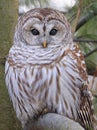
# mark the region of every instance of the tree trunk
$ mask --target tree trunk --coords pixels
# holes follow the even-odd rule
[[[12,44],[14,31],[14,28],[18,18],[18,0],[0,0],[0,130],[21,130],[20,125],[17,124],[19,124],[14,113],[12,105],[9,99],[9,98],[6,87],[5,88],[4,73],[4,58],[8,53],[9,49]]]

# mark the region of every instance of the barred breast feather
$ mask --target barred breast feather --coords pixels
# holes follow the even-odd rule
[[[13,103],[14,108],[16,112],[17,116],[22,123],[23,126],[30,118],[32,119],[36,115],[37,115],[42,112],[45,108],[50,112],[54,112],[68,117],[76,121],[78,120],[81,124],[83,126],[93,128],[92,118],[93,117],[89,115],[92,113],[91,103],[87,86],[88,82],[87,81],[87,76],[84,59],[81,53],[81,52],[76,44],[72,44],[72,45],[65,48],[56,46],[56,48],[55,49],[51,48],[46,50],[43,50],[36,48],[37,50],[36,52],[31,46],[31,49],[27,50],[27,48],[23,47],[21,48],[14,46],[10,50],[8,58],[7,58],[5,74],[6,76],[6,82],[9,94],[11,99]],[[84,86],[84,83],[86,87],[82,87]]]

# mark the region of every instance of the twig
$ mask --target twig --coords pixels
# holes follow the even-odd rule
[[[97,13],[93,11],[94,12],[88,12],[88,14],[83,17],[78,23],[75,30],[76,31],[86,23],[92,18],[96,15],[97,15]]]
[[[42,1],[40,0],[38,0],[40,7],[41,9],[42,7]]]
[[[94,49],[85,55],[84,56],[85,58],[89,56],[95,52],[97,51],[97,48]]]
[[[80,44],[81,43],[85,43],[83,44],[88,43],[96,43],[97,45],[97,40],[89,40],[79,39],[75,39],[74,37],[73,41],[76,42],[78,42]],[[97,48],[94,49],[88,53],[84,55],[85,58],[89,56],[95,52],[97,51]]]
[[[73,29],[73,35],[76,29],[76,27],[78,23],[81,12],[82,4],[83,4],[83,0],[80,0],[79,3],[79,4],[76,17],[75,22]]]
[[[97,40],[92,40],[80,39],[74,38],[73,40],[74,42],[85,43],[83,44],[88,43],[97,43]]]

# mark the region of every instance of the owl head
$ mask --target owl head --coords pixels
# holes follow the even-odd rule
[[[66,19],[66,18],[63,14],[56,10],[54,10],[50,8],[46,8],[42,9],[41,8],[37,8],[29,11],[19,18],[18,25],[17,23],[14,39],[14,44],[18,46],[36,46],[42,48],[47,48],[53,46],[57,46],[70,44],[72,39],[72,36],[70,26]]]

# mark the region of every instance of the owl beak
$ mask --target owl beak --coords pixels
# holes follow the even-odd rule
[[[47,46],[47,44],[45,40],[43,43],[43,47],[46,48]]]

